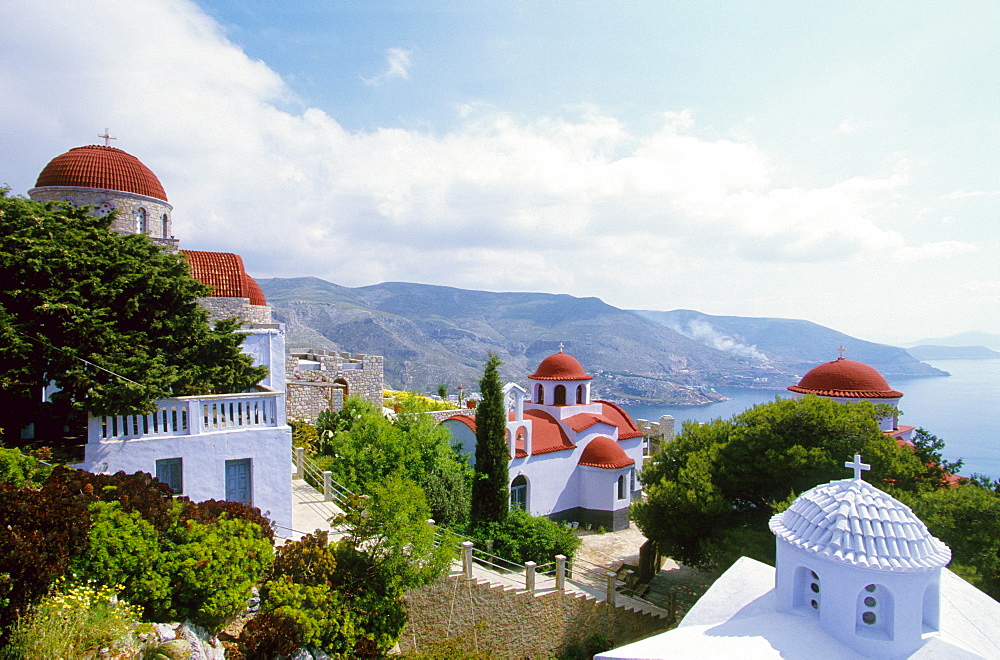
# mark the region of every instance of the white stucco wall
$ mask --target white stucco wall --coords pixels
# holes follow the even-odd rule
[[[195,502],[209,499],[226,500],[225,465],[226,460],[251,459],[252,504],[275,523],[277,534],[286,534],[291,527],[291,429],[286,424],[276,427],[230,430],[191,436],[174,436],[91,442],[86,445],[83,470],[111,473],[123,471],[129,474],[140,471],[155,475],[156,460],[182,457],[183,493]]]
[[[285,392],[286,370],[285,339],[285,324],[262,324],[249,327],[244,326],[240,331],[248,334],[241,346],[241,351],[254,359],[255,366],[266,365],[269,371],[268,376],[260,383],[266,386],[281,392]]]

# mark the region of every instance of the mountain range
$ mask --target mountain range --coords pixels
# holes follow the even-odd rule
[[[847,356],[873,365],[887,376],[948,375],[913,358],[901,348],[863,341],[807,321],[714,316],[688,310],[666,312],[621,310],[596,298],[542,293],[501,293],[397,282],[352,288],[309,277],[258,280],[278,321],[286,323],[288,348],[324,348],[383,355],[388,387],[433,392],[443,383],[454,393],[460,384],[467,393],[475,390],[489,351],[502,359],[501,377],[524,384],[542,359],[563,347],[594,376],[594,387],[599,397],[621,402],[657,404],[700,404],[725,399],[714,387],[745,386],[784,389],[814,365],[836,358],[839,345],[847,348]]]

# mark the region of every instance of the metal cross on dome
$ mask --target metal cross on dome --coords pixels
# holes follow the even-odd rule
[[[870,470],[872,466],[861,462],[861,458],[859,454],[855,454],[853,462],[845,462],[844,467],[853,468],[854,472],[854,480],[862,480],[861,472],[865,470]]]
[[[561,353],[563,353],[564,345],[561,341],[558,346],[560,354]]]
[[[105,146],[110,146],[110,140],[117,139],[116,137],[110,135],[108,128],[105,128],[104,134],[97,136],[105,140]]]
[[[839,353],[840,354],[839,359],[844,359],[844,354],[847,349],[842,345],[837,349]]]

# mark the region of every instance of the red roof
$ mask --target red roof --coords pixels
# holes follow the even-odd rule
[[[909,426],[901,425],[896,428],[890,431],[885,431],[884,434],[891,436],[895,436],[903,434],[916,428],[913,426]]]
[[[605,436],[597,436],[588,443],[580,457],[578,464],[607,469],[618,469],[636,464],[613,439]]]
[[[608,401],[598,400],[593,401],[602,405],[602,413],[605,418],[611,420],[612,424],[618,427],[619,431],[618,436],[618,440],[640,437],[644,435],[630,415],[617,405]]]
[[[52,159],[41,172],[36,182],[36,187],[63,186],[95,188],[132,193],[167,201],[167,196],[160,182],[153,172],[135,157],[119,149],[108,146],[90,145],[71,149],[67,152]]]
[[[549,413],[539,410],[524,410],[524,416],[532,421],[532,455],[536,455],[565,450],[575,448],[560,424]]]
[[[843,358],[819,365],[808,372],[797,385],[786,388],[793,392],[823,396],[847,398],[899,398],[903,396],[901,392],[891,389],[884,377],[875,369],[868,365]]]
[[[535,373],[528,377],[535,380],[557,380],[568,381],[591,380],[592,376],[586,374],[579,362],[571,356],[563,352],[559,352],[544,359],[539,365]]]
[[[226,298],[247,298],[252,305],[266,305],[266,299],[258,284],[246,273],[240,256],[232,253],[227,253],[179,250],[186,258],[193,277],[211,288],[210,296]]]
[[[600,423],[606,424],[612,426],[617,426],[613,421],[601,415],[593,413],[581,413],[563,419],[563,422],[578,433]]]

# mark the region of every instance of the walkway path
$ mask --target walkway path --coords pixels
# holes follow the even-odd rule
[[[343,533],[333,530],[328,522],[330,518],[343,513],[333,502],[324,501],[322,494],[315,489],[302,479],[292,479],[292,529],[280,528],[275,531],[276,545],[280,545],[286,540],[297,540],[306,534],[311,533],[317,529],[331,532],[330,536],[331,540],[335,540],[343,536]]]

